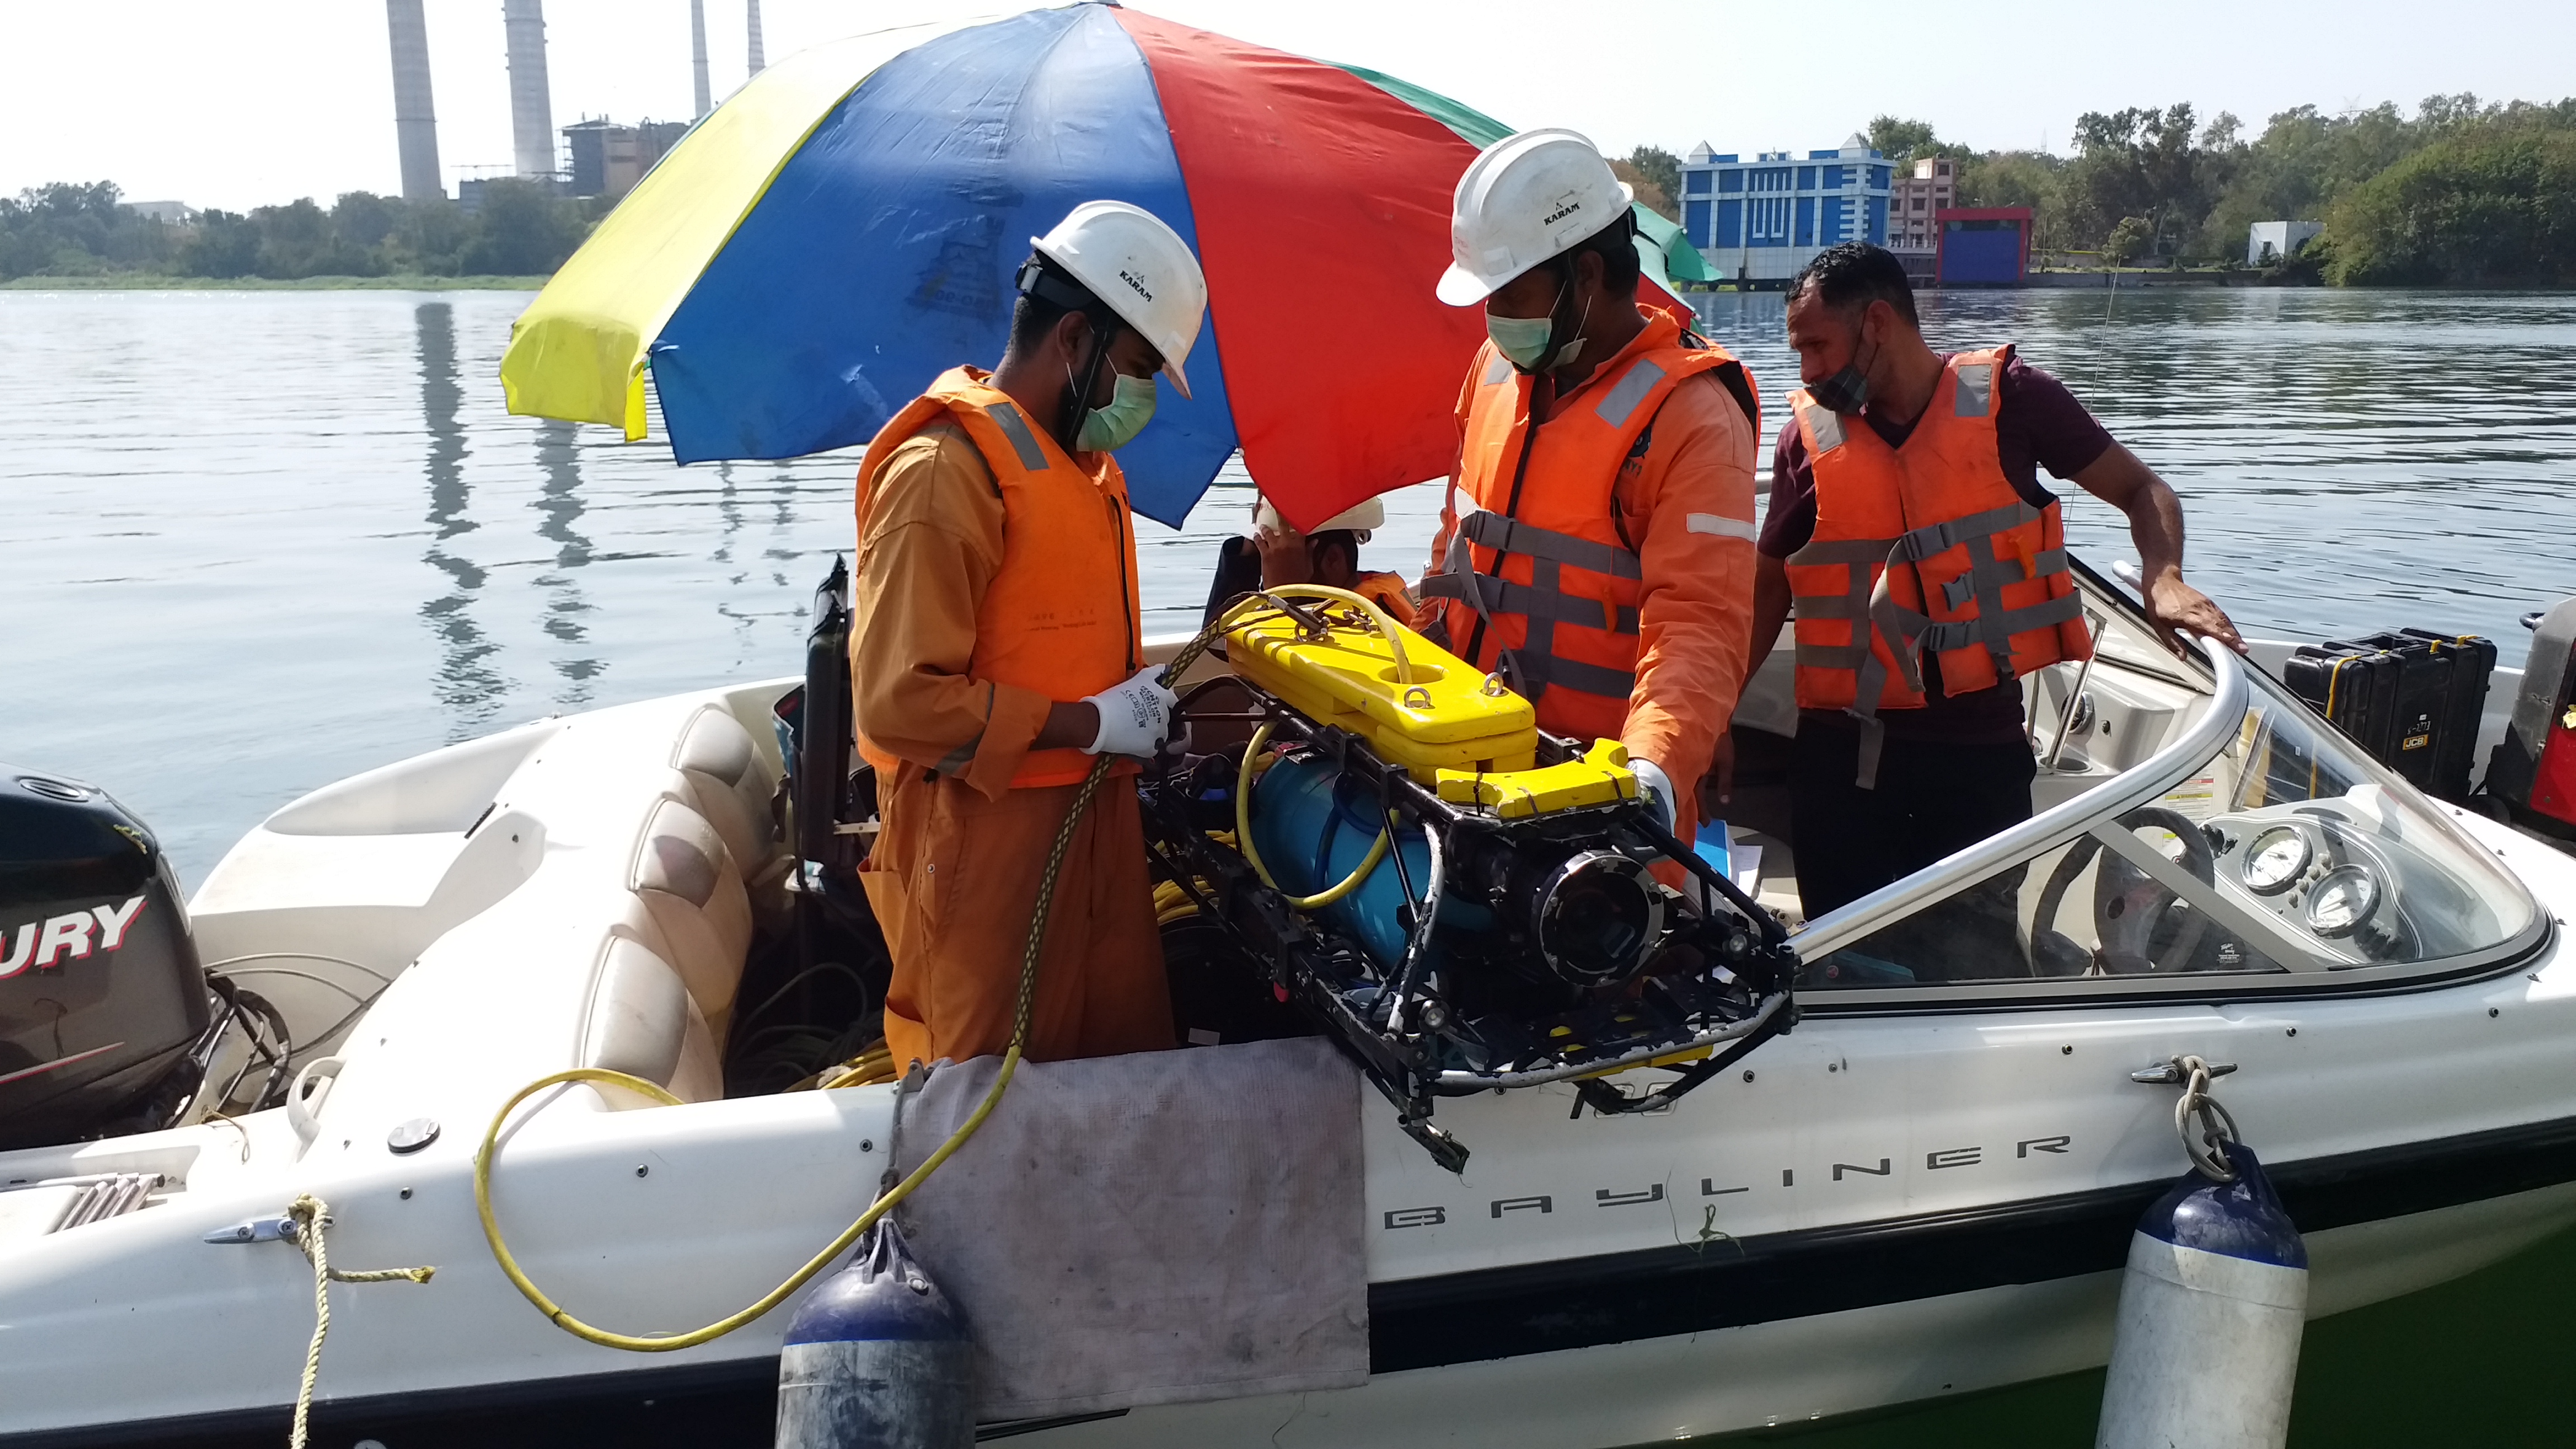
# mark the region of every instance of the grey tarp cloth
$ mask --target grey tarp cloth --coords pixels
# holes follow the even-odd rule
[[[898,1210],[913,1252],[968,1317],[977,1345],[981,1417],[1015,1419],[1359,1385],[1368,1379],[1367,1273],[1357,1073],[1325,1040],[1295,1039],[1021,1066],[991,1119]],[[1000,1070],[999,1057],[941,1065],[903,1106],[895,1151],[899,1171],[912,1170],[970,1115]]]

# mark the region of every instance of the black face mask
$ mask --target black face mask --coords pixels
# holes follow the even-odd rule
[[[1807,388],[1809,394],[1819,405],[1836,414],[1852,415],[1860,413],[1865,406],[1868,395],[1867,373],[1856,357],[1854,361],[1826,379]]]

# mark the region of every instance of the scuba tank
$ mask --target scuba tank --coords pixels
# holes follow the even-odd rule
[[[775,1449],[968,1449],[975,1441],[974,1347],[963,1317],[908,1252],[891,1215],[871,1227],[852,1264],[833,1276],[802,1306],[787,1333],[780,1359]]]

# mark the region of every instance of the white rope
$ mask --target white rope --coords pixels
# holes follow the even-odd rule
[[[2184,1076],[2184,1088],[2175,1108],[2175,1126],[2194,1168],[2217,1182],[2233,1182],[2237,1175],[2226,1155],[2226,1148],[2239,1139],[2233,1118],[2209,1091],[2212,1073],[2205,1060],[2195,1055],[2177,1058],[2174,1065]],[[2192,1130],[2196,1119],[2199,1131]]]
[[[307,1449],[309,1411],[317,1379],[321,1352],[330,1324],[328,1285],[333,1281],[361,1283],[403,1280],[427,1284],[436,1270],[431,1266],[397,1269],[342,1271],[329,1268],[324,1230],[328,1220],[328,1204],[310,1194],[300,1194],[286,1214],[295,1227],[292,1240],[313,1265],[316,1326],[308,1348],[294,1409],[289,1449]]]

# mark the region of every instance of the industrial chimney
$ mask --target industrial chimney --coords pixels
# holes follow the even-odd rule
[[[759,0],[746,0],[748,43],[748,74],[755,76],[765,68],[764,50]]]
[[[693,51],[695,116],[701,118],[711,110],[711,99],[704,8],[704,0],[692,0],[690,5]]]
[[[396,122],[403,197],[410,202],[445,198],[438,156],[429,57],[422,0],[386,0],[391,48]]]
[[[541,0],[503,0],[516,171],[519,176],[550,179],[556,174],[555,136],[552,128]]]

